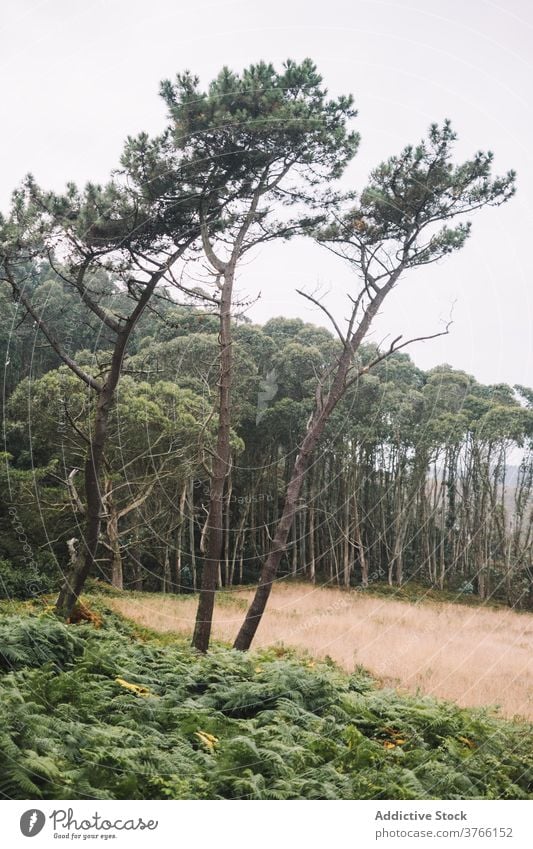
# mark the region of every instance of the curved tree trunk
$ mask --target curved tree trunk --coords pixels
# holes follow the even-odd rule
[[[109,414],[120,372],[121,355],[119,362],[115,357],[109,376],[98,396],[96,407],[91,443],[84,469],[86,503],[85,554],[84,559],[71,572],[66,578],[58,597],[55,608],[56,614],[65,620],[69,619],[83,587],[94,563],[98,546],[102,511],[101,473],[103,469],[104,451],[107,435]]]
[[[101,486],[100,480],[104,463],[104,452],[107,439],[109,415],[121,374],[123,361],[129,338],[159,282],[172,264],[183,253],[180,248],[151,278],[145,287],[133,311],[123,324],[115,327],[116,335],[110,368],[105,381],[97,390],[97,399],[93,425],[93,430],[85,466],[86,527],[85,534],[85,557],[83,563],[70,572],[66,577],[55,605],[55,614],[64,619],[69,619],[87,578],[94,564],[98,546],[103,508]],[[68,366],[72,367],[71,359],[60,354]],[[98,388],[91,383],[93,389]],[[79,374],[79,369],[73,368]]]

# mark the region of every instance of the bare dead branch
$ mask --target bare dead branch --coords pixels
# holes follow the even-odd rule
[[[331,313],[320,300],[307,293],[300,289],[296,289],[296,292],[319,308],[327,316],[335,330],[342,344],[346,345],[346,339],[342,333],[335,319]]]

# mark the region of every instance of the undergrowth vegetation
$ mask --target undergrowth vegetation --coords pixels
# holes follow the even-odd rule
[[[3,616],[0,625],[0,792],[6,798],[119,799],[243,798],[252,799],[399,799],[530,798],[533,788],[533,756],[530,727],[497,719],[488,712],[462,709],[427,697],[406,697],[379,688],[363,670],[347,676],[331,663],[319,663],[279,648],[247,655],[220,647],[201,657],[176,638],[160,638],[106,611],[100,629],[88,624],[65,626],[47,614],[29,612]]]

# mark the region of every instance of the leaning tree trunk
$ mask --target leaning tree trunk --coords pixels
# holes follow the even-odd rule
[[[317,444],[323,433],[330,414],[344,393],[346,376],[351,362],[350,352],[346,349],[340,361],[338,370],[326,400],[313,416],[297,457],[287,486],[284,506],[269,553],[263,565],[255,595],[234,644],[234,648],[245,651],[250,647],[265,609],[282,556],[286,549],[296,513],[305,476]]]
[[[286,548],[295,515],[304,477],[310,460],[311,454],[320,435],[314,430],[310,430],[307,434],[295,464],[291,478],[287,487],[285,505],[272,544],[271,550],[263,566],[258,586],[253,600],[247,612],[244,622],[234,643],[235,648],[241,650],[247,650],[251,644],[267,603],[276,574],[283,554]]]

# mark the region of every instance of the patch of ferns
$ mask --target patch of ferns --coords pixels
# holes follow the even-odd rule
[[[501,720],[487,711],[467,710],[426,697],[406,697],[378,688],[362,670],[349,677],[328,663],[318,664],[275,649],[246,655],[219,647],[203,658],[180,644],[163,645],[145,635],[142,641],[128,624],[110,615],[100,631],[88,625],[66,626],[49,616],[19,616],[0,619],[0,792],[4,798],[42,798],[157,799],[164,798],[329,799],[530,798],[533,791],[533,757],[530,727]]]

